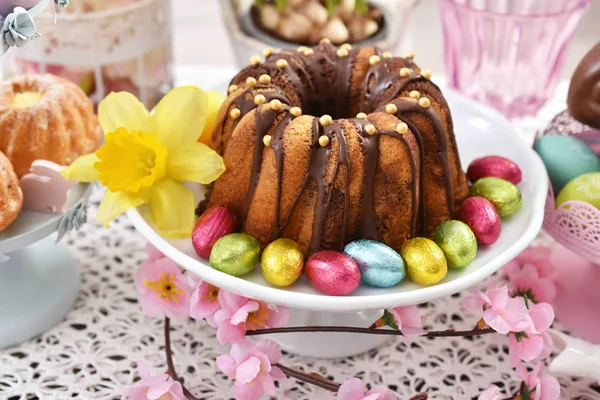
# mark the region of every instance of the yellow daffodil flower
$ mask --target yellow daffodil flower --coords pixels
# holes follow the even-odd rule
[[[209,111],[209,97],[197,87],[180,87],[171,91],[160,101],[152,115],[132,94],[124,92],[110,94],[99,104],[98,117],[105,134],[104,144],[94,153],[80,157],[61,173],[65,179],[86,182],[100,181],[107,189],[98,211],[98,220],[108,227],[111,220],[130,208],[149,203],[154,224],[161,233],[168,238],[180,238],[190,236],[194,223],[195,203],[192,192],[181,182],[194,182],[209,184],[218,178],[225,170],[222,158],[207,146],[197,141],[203,131],[207,118],[211,119],[215,108]]]

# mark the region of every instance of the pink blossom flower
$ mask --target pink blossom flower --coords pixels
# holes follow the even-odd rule
[[[525,367],[518,368],[517,371],[519,377],[525,384],[521,395],[524,399],[539,400],[559,400],[561,390],[560,385],[556,378],[546,375],[541,375],[544,366],[543,363],[539,363],[530,374]]]
[[[149,258],[140,265],[134,276],[135,283],[141,295],[140,300],[140,304],[144,313],[150,317],[157,317],[165,314],[168,318],[186,317],[189,315],[189,303],[191,290],[184,276],[180,267],[168,258],[163,258],[155,259]]]
[[[487,389],[483,392],[481,394],[478,398],[478,400],[501,400],[503,397],[501,391],[501,389],[494,385]]]
[[[178,382],[171,379],[166,373],[158,376],[150,376],[147,367],[142,363],[138,361],[138,372],[141,379],[130,387],[124,390],[123,394],[130,400],[155,400],[159,399],[164,400],[185,400],[181,384]]]
[[[536,304],[531,304],[527,315],[528,326],[522,331],[509,334],[509,363],[516,368],[521,360],[527,362],[535,360],[543,360],[549,356],[553,345],[551,337],[545,332],[551,325],[554,319],[554,312],[552,307],[546,303],[540,303]]]
[[[464,298],[461,304],[468,311],[477,315],[481,315],[487,325],[499,333],[506,334],[512,331],[521,331],[528,325],[525,320],[527,316],[527,310],[522,298],[510,298],[508,294],[508,290],[507,286],[500,288],[492,286],[485,293],[480,290],[474,289],[469,290],[473,296],[468,296]]]
[[[410,305],[408,306],[402,306],[387,310],[393,318],[398,330],[402,332],[405,337],[425,335],[426,331],[422,328],[423,320],[416,305]]]
[[[205,319],[213,328],[217,327],[214,320],[214,313],[221,308],[218,300],[219,288],[199,279],[196,275],[188,272],[188,281],[193,290],[190,300],[190,317],[197,319]]]
[[[217,366],[228,377],[235,380],[234,387],[234,391],[239,400],[257,400],[265,393],[270,396],[276,396],[274,381],[284,380],[286,378],[284,373],[277,367],[273,365],[278,363],[281,357],[281,351],[280,347],[276,342],[269,340],[258,341],[255,345],[249,339],[245,339],[232,345],[229,355],[224,355],[217,357]]]
[[[337,400],[396,400],[397,398],[395,394],[391,390],[384,386],[377,386],[366,392],[365,385],[359,378],[350,378],[341,385],[337,393]]]
[[[220,344],[230,343],[234,343],[244,338],[247,330],[254,330],[266,328],[273,328],[282,327],[289,321],[290,315],[288,308],[281,306],[275,307],[261,301],[250,299],[221,290],[218,292],[218,298],[221,309],[215,312],[214,317],[217,327],[217,339]]]
[[[549,260],[551,249],[544,247],[530,247],[523,252],[513,260],[503,267],[503,271],[510,283],[510,289],[521,295],[527,294],[530,299],[535,302],[552,302],[556,296],[556,286],[552,279],[553,270]]]

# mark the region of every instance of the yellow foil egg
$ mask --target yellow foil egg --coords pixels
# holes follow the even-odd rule
[[[272,242],[264,249],[261,260],[261,267],[263,275],[268,282],[279,287],[285,287],[294,283],[301,275],[304,263],[304,259],[297,243],[290,239],[281,238]]]
[[[413,281],[419,284],[426,285],[433,285],[439,282],[446,276],[448,269],[446,259],[443,252],[435,242],[429,239],[420,237],[411,239],[404,243],[401,249],[401,255],[404,260],[408,277]]]

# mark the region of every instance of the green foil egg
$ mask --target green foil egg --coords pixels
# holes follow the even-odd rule
[[[215,269],[233,276],[239,277],[250,273],[258,262],[260,254],[260,243],[256,239],[249,235],[242,233],[234,233],[222,237],[216,242],[212,249],[209,260],[210,265]]]
[[[457,220],[450,220],[442,223],[437,227],[433,238],[435,243],[442,249],[449,267],[456,268],[463,268],[469,265],[475,259],[477,252],[477,241],[474,234],[467,224]]]
[[[492,203],[502,218],[512,216],[520,210],[522,206],[522,195],[519,189],[512,183],[500,178],[492,177],[486,177],[478,180],[471,186],[470,193],[471,196],[480,196],[485,198]]]

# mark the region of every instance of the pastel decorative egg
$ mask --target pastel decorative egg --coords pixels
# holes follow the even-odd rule
[[[441,281],[447,274],[448,269],[446,259],[442,250],[435,242],[429,239],[419,237],[408,240],[401,248],[401,255],[405,263],[408,277],[415,282],[424,285],[433,285]]]
[[[196,223],[192,232],[192,243],[195,250],[200,257],[209,258],[212,248],[218,239],[224,236],[235,232],[237,223],[235,215],[229,211],[226,207],[215,207],[207,210],[200,216]]]
[[[360,270],[361,274],[361,281],[368,285],[376,287],[390,287],[395,285],[401,281],[406,275],[406,271],[404,262],[399,254],[391,248],[384,244],[373,240],[357,240],[347,245],[344,250],[344,254],[351,258],[356,264]]]
[[[479,245],[490,245],[497,241],[500,235],[502,228],[501,218],[494,206],[490,201],[482,197],[469,197],[463,201],[457,213],[457,218],[469,226],[474,234]]]
[[[211,250],[209,262],[213,268],[230,275],[239,277],[247,274],[252,271],[259,260],[260,252],[260,243],[253,237],[244,233],[233,233],[219,238]]]
[[[581,140],[572,136],[549,135],[540,138],[534,143],[534,148],[544,163],[546,167],[554,192],[559,193],[566,184],[575,178],[581,175],[593,172],[600,172],[600,158]]]
[[[304,262],[304,258],[297,243],[290,239],[284,238],[280,238],[269,244],[264,250],[261,257],[261,267],[263,275],[268,282],[276,286],[285,287],[294,283],[301,275]]]
[[[506,158],[499,156],[486,156],[475,160],[470,164],[467,170],[467,176],[471,182],[476,182],[478,179],[486,177],[497,177],[508,181],[516,185],[522,181],[522,174],[521,170],[516,163]]]
[[[567,184],[560,192],[556,200],[556,205],[557,207],[568,201],[574,201],[574,200],[586,202],[599,209],[600,209],[600,172],[595,173],[589,173],[576,178]]]
[[[456,220],[451,220],[441,223],[436,229],[433,240],[440,248],[444,254],[449,267],[458,268],[463,268],[469,265],[475,259],[477,252],[477,240],[473,232],[468,225],[463,222]]]
[[[354,261],[349,257],[339,252],[328,250],[314,253],[307,261],[305,267],[305,273],[311,285],[318,290],[326,294],[335,296],[346,295],[352,292],[359,286],[361,278],[360,270]]]
[[[522,206],[522,195],[519,189],[513,184],[503,179],[492,177],[488,177],[480,179],[471,186],[470,192],[471,196],[479,196],[488,199],[494,206],[502,218],[511,216],[518,212]]]

